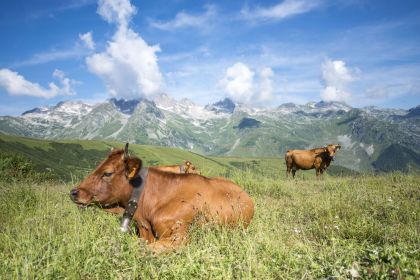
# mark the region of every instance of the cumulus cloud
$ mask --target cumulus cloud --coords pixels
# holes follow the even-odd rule
[[[97,11],[100,16],[109,23],[117,24],[120,28],[125,28],[128,26],[129,22],[132,18],[137,12],[136,6],[131,5],[130,0],[98,0],[98,9]]]
[[[260,19],[265,20],[280,20],[300,14],[306,13],[320,6],[322,3],[321,1],[313,0],[285,0],[273,6],[265,7],[260,7],[255,9],[251,11],[247,6],[240,12],[245,19],[256,20]]]
[[[261,103],[271,100],[273,96],[273,84],[272,79],[274,74],[271,68],[266,67],[262,69],[257,77],[254,71],[250,69],[247,65],[241,62],[237,62],[226,70],[225,77],[220,82],[220,83],[225,91],[233,100],[246,103],[252,102]]]
[[[128,27],[128,23],[136,12],[136,8],[132,6],[129,0],[113,0],[103,1],[99,1],[98,12],[105,20],[111,23],[116,24],[117,30],[109,42],[105,51],[100,53],[96,53],[86,58],[86,62],[90,71],[100,77],[105,83],[110,95],[128,98],[134,98],[142,96],[150,97],[158,93],[163,83],[162,75],[159,69],[156,53],[160,51],[160,46],[150,46],[145,42],[141,36]]]
[[[238,62],[233,65],[226,70],[226,74],[224,78],[221,82],[225,90],[229,96],[235,100],[240,101],[249,102],[253,94],[254,89],[253,80],[255,74],[245,63]]]
[[[56,69],[53,73],[53,77],[57,79],[62,86],[59,86],[52,82],[48,83],[48,88],[45,88],[36,83],[31,82],[27,80],[20,74],[5,68],[0,70],[0,85],[8,94],[17,96],[22,95],[45,98],[50,98],[54,97],[58,95],[75,95],[74,86],[77,82],[66,77],[62,71]]]
[[[337,101],[344,102],[349,100],[351,96],[350,92],[348,92],[348,85],[356,79],[359,69],[351,69],[347,67],[344,61],[338,60],[334,60],[327,59],[322,66],[322,76],[325,86],[325,87],[321,92],[321,98],[325,101]]]
[[[88,32],[84,34],[79,34],[79,37],[83,42],[86,46],[88,48],[91,50],[94,50],[95,48],[95,44],[92,37],[92,32]]]
[[[214,18],[216,14],[216,10],[214,6],[210,5],[206,7],[206,12],[202,14],[189,14],[183,11],[178,13],[177,14],[174,19],[167,21],[151,21],[151,26],[152,26],[158,29],[170,31],[177,29],[191,27],[207,27],[210,20]]]

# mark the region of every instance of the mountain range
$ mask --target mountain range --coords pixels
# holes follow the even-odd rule
[[[53,106],[35,108],[25,112],[20,116],[0,116],[0,133],[45,139],[88,139],[126,141],[133,143],[177,147],[207,155],[222,155],[240,157],[282,157],[288,149],[306,149],[337,142],[343,146],[333,163],[358,171],[420,170],[420,105],[409,110],[397,109],[384,109],[375,107],[355,108],[341,102],[310,102],[304,105],[289,103],[283,104],[275,108],[259,108],[234,102],[227,98],[216,103],[203,106],[186,99],[177,101],[165,94],[161,94],[152,100],[142,98],[130,100],[112,98],[96,105],[90,105],[77,101],[65,101]]]

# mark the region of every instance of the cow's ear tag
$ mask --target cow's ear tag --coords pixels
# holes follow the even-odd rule
[[[138,168],[137,167],[133,167],[133,168],[129,174],[128,177],[130,179],[134,178],[136,176]]]

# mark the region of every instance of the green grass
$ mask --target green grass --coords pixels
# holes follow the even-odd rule
[[[256,207],[255,217],[248,229],[227,229],[212,225],[202,227],[192,226],[188,245],[171,254],[156,255],[150,252],[142,240],[132,234],[119,233],[119,217],[95,208],[80,210],[70,200],[68,194],[81,178],[106,157],[111,146],[122,147],[123,143],[96,141],[62,141],[56,142],[0,135],[0,151],[5,155],[1,160],[4,175],[15,165],[29,171],[11,181],[0,175],[0,279],[235,279],[305,279],[334,278],[343,279],[358,275],[363,278],[382,279],[396,278],[415,279],[420,278],[420,204],[419,174],[390,173],[376,176],[350,173],[345,169],[336,166],[336,174],[352,174],[346,177],[324,176],[324,180],[314,181],[314,171],[298,172],[296,180],[286,180],[283,158],[238,158],[208,157],[178,149],[143,145],[132,145],[129,150],[143,159],[145,165],[176,164],[189,159],[207,176],[227,176],[243,187],[254,200]],[[36,177],[33,173],[34,168],[43,172],[49,167],[62,182],[41,181],[45,176]],[[15,158],[6,156],[16,152],[33,162],[28,167],[22,157]]]
[[[227,229],[212,225],[202,227],[192,226],[189,244],[174,253],[156,255],[150,252],[142,241],[134,235],[119,233],[119,218],[96,208],[80,210],[69,200],[68,193],[74,185],[50,183],[35,184],[27,182],[7,184],[0,181],[0,279],[9,279],[208,279],[290,279],[351,278],[351,273],[359,275],[363,278],[382,279],[398,278],[415,279],[420,277],[419,207],[420,193],[418,185],[420,176],[397,173],[379,176],[365,176],[342,178],[328,177],[321,181],[307,179],[287,180],[259,175],[257,171],[231,172],[231,178],[246,189],[254,200],[256,207],[255,217],[248,229]]]

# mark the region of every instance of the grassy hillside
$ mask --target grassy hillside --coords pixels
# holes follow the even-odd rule
[[[174,253],[156,255],[150,252],[142,241],[134,235],[119,233],[119,217],[93,207],[80,211],[70,200],[68,194],[73,185],[69,184],[21,182],[10,183],[0,182],[0,279],[235,279],[323,279],[360,277],[364,279],[420,279],[419,191],[418,184],[420,177],[416,175],[389,174],[382,176],[366,176],[342,178],[326,178],[322,181],[308,180],[278,180],[252,172],[234,172],[229,176],[252,196],[256,206],[255,216],[248,230],[228,229],[210,225],[204,227],[192,226],[189,244]]]
[[[373,162],[373,164],[377,170],[388,172],[392,170],[406,171],[412,171],[419,170],[420,162],[420,155],[416,152],[412,150],[398,144],[391,145],[383,151],[376,161]]]
[[[419,228],[420,206],[419,174],[392,173],[378,176],[356,174],[346,177],[325,176],[323,181],[314,180],[314,171],[300,172],[297,180],[285,180],[284,161],[278,158],[237,158],[207,157],[173,148],[132,145],[131,152],[142,158],[147,165],[180,163],[185,159],[192,160],[207,176],[220,175],[228,177],[244,188],[254,200],[256,208],[254,219],[248,229],[227,229],[212,225],[201,227],[192,224],[189,243],[175,253],[156,255],[149,251],[145,243],[133,234],[122,234],[119,230],[120,217],[92,207],[80,211],[69,199],[69,192],[78,180],[104,159],[112,146],[122,147],[123,143],[91,141],[72,141],[54,142],[0,135],[0,159],[2,175],[0,181],[0,279],[98,279],[319,279],[323,278],[420,279],[420,235]],[[34,168],[45,173],[46,169],[60,175],[61,183],[49,180],[50,176],[36,176]],[[349,170],[336,166],[332,166],[337,174],[346,175]],[[26,158],[30,158],[33,164],[27,163]],[[7,180],[14,175],[17,180]]]
[[[66,182],[71,180],[77,181],[82,178],[102,161],[107,155],[112,147],[117,147],[122,148],[124,143],[108,141],[91,141],[85,140],[63,141],[55,141],[41,140],[0,134],[0,152],[15,153],[21,154],[31,160],[34,164],[36,169],[41,172],[51,170],[57,177]],[[226,176],[238,170],[251,170],[260,174],[274,178],[285,178],[285,168],[284,159],[280,158],[252,158],[212,157],[204,156],[194,153],[174,148],[132,144],[130,147],[131,152],[141,158],[146,166],[176,164],[180,164],[185,160],[190,160],[207,176]],[[350,170],[343,167],[332,166],[329,170],[330,174],[344,175],[348,175],[352,173]],[[306,177],[314,177],[314,170],[306,172],[299,171],[297,176]]]

